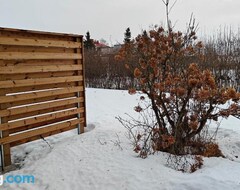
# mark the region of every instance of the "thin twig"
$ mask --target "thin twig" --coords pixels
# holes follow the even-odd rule
[[[175,5],[177,1],[178,0],[175,0],[172,6],[171,6],[169,10],[169,14],[170,14],[172,9]]]
[[[50,147],[51,150],[52,148],[51,146],[46,139],[41,135],[40,134],[41,139]]]
[[[99,138],[98,140],[101,145],[106,145],[108,143],[105,142],[101,142]]]
[[[116,132],[117,140],[115,141],[112,140],[110,141],[114,143],[114,147],[115,146],[119,147],[120,150],[124,150],[123,149],[121,146],[121,142],[118,134]]]

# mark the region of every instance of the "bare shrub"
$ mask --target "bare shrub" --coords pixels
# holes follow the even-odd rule
[[[220,87],[234,87],[240,93],[239,81],[240,77],[240,64],[239,66],[240,58],[240,53],[239,49],[240,45],[240,29],[235,31],[230,27],[225,26],[224,28],[220,28],[217,33],[209,37],[205,36],[204,58],[201,65],[202,68],[211,70],[215,76],[217,85]]]
[[[211,143],[209,139],[204,138],[203,133],[208,121],[212,120],[217,121],[219,117],[227,117],[239,111],[239,102],[240,94],[232,87],[221,88],[216,84],[216,80],[212,72],[207,69],[203,69],[196,63],[190,63],[191,60],[195,60],[196,56],[199,60],[204,60],[203,42],[197,40],[194,24],[194,19],[185,34],[179,31],[175,32],[169,25],[167,31],[162,27],[157,27],[149,31],[138,35],[136,39],[122,48],[117,59],[124,60],[128,63],[128,59],[138,58],[137,66],[132,68],[131,65],[126,64],[126,68],[132,71],[137,82],[137,86],[141,93],[147,97],[148,103],[144,108],[140,104],[133,109],[143,117],[140,119],[135,119],[125,120],[119,117],[118,119],[130,132],[134,140],[134,151],[138,153],[140,157],[145,158],[150,154],[160,151],[166,152],[176,156],[204,154],[207,156],[214,155],[220,155],[218,148]],[[192,167],[189,169],[193,172],[202,165],[202,161],[201,157],[196,156],[194,164],[187,165]],[[130,94],[137,93],[136,89],[130,89]],[[229,105],[225,104],[229,101]]]

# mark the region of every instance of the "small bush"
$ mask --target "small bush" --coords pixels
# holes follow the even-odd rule
[[[138,91],[148,99],[143,98],[139,101],[147,101],[142,107],[140,104],[134,108],[142,117],[141,121],[132,119],[129,121],[118,118],[122,124],[130,130],[138,127],[138,133],[130,132],[134,137],[134,151],[138,153],[140,157],[146,158],[148,154],[152,154],[158,151],[163,151],[175,155],[198,154],[200,153],[205,156],[217,156],[222,155],[217,145],[213,144],[209,144],[209,139],[203,138],[202,132],[206,127],[208,122],[212,120],[217,121],[219,117],[227,117],[238,112],[240,95],[234,88],[219,88],[216,84],[214,75],[208,70],[202,70],[197,63],[191,63],[192,57],[204,58],[202,42],[198,41],[195,32],[194,26],[191,26],[185,34],[179,31],[175,32],[170,27],[167,31],[162,27],[157,27],[149,31],[138,35],[136,39],[121,49],[118,58],[126,61],[127,67],[134,75],[137,82],[137,89],[129,89],[130,94],[134,94]],[[133,57],[138,57],[138,62],[136,67],[131,66],[127,61]],[[203,161],[196,157],[197,164],[192,166],[192,171],[201,166]],[[230,103],[226,108],[226,102]],[[196,142],[201,142],[198,146]]]

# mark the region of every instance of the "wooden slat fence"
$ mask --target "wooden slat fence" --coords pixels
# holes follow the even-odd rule
[[[40,32],[14,29],[0,28],[0,131],[1,135],[0,142],[4,167],[11,165],[11,147],[76,128],[78,129],[79,134],[84,132],[84,128],[86,124],[85,89],[84,80],[83,40],[81,35],[63,34],[58,33]]]

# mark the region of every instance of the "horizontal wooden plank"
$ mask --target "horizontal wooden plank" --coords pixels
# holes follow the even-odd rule
[[[4,45],[8,45],[25,46],[35,46],[52,47],[56,47],[73,48],[81,48],[81,44],[80,42],[68,41],[56,41],[50,40],[36,39],[32,39],[16,38],[0,36],[0,44]]]
[[[81,119],[77,119],[61,123],[52,125],[52,126],[45,127],[38,129],[26,132],[21,133],[19,134],[13,135],[6,137],[0,139],[0,144],[7,144],[24,139],[31,137],[32,137],[46,133],[53,131],[60,130],[58,129],[63,129],[71,126],[74,125],[82,123],[84,120],[84,118],[79,118]]]
[[[79,87],[69,87],[61,89],[48,91],[38,92],[29,93],[16,95],[6,96],[0,96],[0,103],[4,103],[20,101],[25,100],[31,99],[35,99],[40,98],[53,96],[67,94],[74,92],[80,92],[84,90],[85,89],[81,86]]]
[[[82,39],[83,36],[78,34],[59,33],[55,32],[39,31],[29,30],[23,29],[7,28],[0,27],[0,32],[8,34],[9,37],[9,34],[16,34],[18,36],[20,35],[29,36],[33,35],[38,37],[41,36],[45,36],[43,37],[47,36],[48,38],[48,36],[53,37],[60,37],[64,39],[66,38],[68,39],[70,37],[78,38]]]
[[[32,130],[38,128],[52,124],[65,121],[77,118],[76,115],[69,115],[71,116],[67,116],[60,118],[51,120],[38,123],[29,125],[27,125],[20,127],[8,130],[5,131],[9,131],[10,136],[12,134],[13,134],[26,131],[28,130]]]
[[[35,66],[33,65],[38,66],[55,65],[74,65],[76,64],[74,59],[64,60],[59,59],[55,60],[51,59],[45,60],[26,60],[28,59],[22,60],[1,60],[0,58],[0,66]]]
[[[30,79],[20,80],[16,80],[0,81],[0,88],[10,88],[19,87],[30,86],[43,85],[50,84],[63,83],[67,83],[77,81],[81,81],[83,80],[83,76],[69,76],[67,77],[54,77],[46,78]]]
[[[84,109],[85,108],[76,108],[78,109],[74,109],[60,112],[55,113],[51,113],[47,115],[40,116],[27,119],[25,119],[13,122],[1,124],[0,127],[0,131],[8,130],[13,129],[20,127],[34,124],[38,123],[52,120],[68,116],[73,115],[80,113],[83,113]]]
[[[59,36],[51,35],[36,34],[32,33],[19,32],[15,32],[3,31],[0,28],[0,35],[4,37],[18,38],[31,39],[40,39],[45,40],[62,41],[74,41],[74,37]]]
[[[84,101],[84,98],[82,97],[78,98],[74,98],[63,100],[59,100],[52,102],[46,102],[34,105],[18,107],[19,108],[14,108],[10,109],[0,110],[0,117],[4,117],[12,115],[14,115],[31,112],[56,107],[67,105],[75,103],[79,103]]]
[[[30,60],[39,59],[45,60],[43,59],[82,59],[82,55],[81,54],[73,53],[45,53],[27,52],[0,52],[0,59],[5,60],[17,60],[26,59]]]
[[[66,83],[52,84],[44,85],[34,86],[20,87],[4,89],[0,89],[0,96],[3,96],[7,94],[10,95],[15,95],[23,93],[37,92],[41,90],[51,90],[55,89],[56,90],[61,88],[70,87],[78,86],[79,85],[75,82],[69,82],[71,83]]]
[[[61,129],[54,131],[53,131],[39,135],[32,137],[27,138],[17,141],[10,143],[11,148],[12,147],[20,145],[26,143],[37,140],[48,137],[54,135],[64,132],[75,129],[79,126],[77,125],[74,125]],[[84,130],[84,127],[82,127],[82,130]],[[82,126],[82,123],[81,124]]]
[[[14,74],[0,74],[0,81],[14,80],[18,80],[33,79],[43,78],[58,77],[76,76],[76,71],[75,71],[66,71],[62,72],[51,72],[35,73],[30,73]],[[32,86],[35,87],[37,86]]]
[[[47,47],[49,48],[44,47],[28,46],[19,46],[5,45],[1,45],[0,43],[0,52],[36,52],[40,53],[40,52],[57,53],[75,53],[75,49],[71,48],[67,48],[53,47]]]
[[[26,100],[14,102],[6,103],[1,104],[6,108],[14,107],[18,106],[22,106],[23,105],[37,103],[41,102],[50,101],[61,99],[73,97],[76,97],[76,93],[68,93],[70,94],[66,94],[54,96],[41,98],[35,99]],[[0,110],[4,110],[2,109],[0,109]]]
[[[28,73],[48,72],[58,72],[71,71],[82,70],[82,65],[49,65],[45,66],[30,66],[32,67],[26,66],[10,66],[0,67],[0,74],[7,74]]]
[[[5,118],[8,122],[11,121],[11,122],[16,120],[23,119],[31,117],[39,116],[39,115],[51,113],[51,112],[62,111],[75,108],[77,107],[77,104],[75,103],[73,104],[72,104],[56,107],[51,108],[47,109],[39,110],[31,112],[24,113],[16,115],[15,115],[4,117],[2,118]]]

